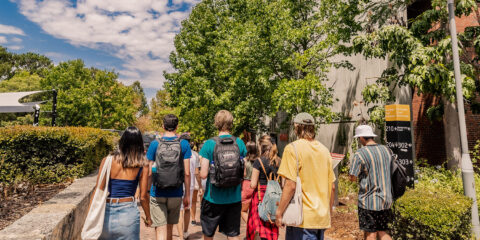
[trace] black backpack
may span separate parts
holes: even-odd
[[[209,176],[210,180],[210,183],[217,187],[225,188],[229,187],[233,187],[239,185],[243,181],[244,165],[242,160],[240,157],[240,150],[235,137],[230,137],[224,138],[216,137],[212,139],[216,142],[214,149],[213,158],[214,163],[210,167],[210,172]]]
[[[168,140],[161,138],[159,140],[158,138],[159,144],[156,151],[155,163],[156,165],[156,170],[153,174],[153,182],[156,187],[161,189],[170,188],[177,188],[181,186],[184,182],[184,165],[181,146],[180,139]]]
[[[406,190],[407,184],[407,173],[406,168],[397,161],[397,155],[394,155],[391,151],[392,155],[392,159],[390,168],[391,172],[391,173],[392,195],[394,200],[396,200],[402,196],[403,196]]]

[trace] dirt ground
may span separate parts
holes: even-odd
[[[71,184],[69,183],[61,183],[59,184],[45,184],[32,186],[28,186],[20,184],[16,189],[9,193],[4,190],[0,199],[0,230],[1,230],[15,221],[30,211],[38,205],[48,200],[54,196],[59,192]]]
[[[327,236],[332,239],[342,239],[348,240],[363,239],[363,235],[359,228],[357,213],[357,201],[355,195],[349,195],[351,196],[339,199],[340,205],[335,208],[332,218],[332,227],[325,232]]]

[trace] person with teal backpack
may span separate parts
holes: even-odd
[[[278,240],[279,230],[275,223],[276,202],[280,201],[281,189],[278,181],[277,170],[280,163],[280,159],[277,155],[278,152],[277,147],[270,136],[266,135],[260,138],[259,142],[260,154],[260,158],[256,160],[253,165],[252,175],[250,185],[251,189],[255,189],[249,212],[247,227],[246,238],[248,240],[254,240],[256,236],[260,237],[262,239],[273,240]]]

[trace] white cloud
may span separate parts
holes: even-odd
[[[12,50],[19,50],[23,48],[23,46],[15,45],[11,45],[13,46],[7,46],[7,49]]]
[[[20,43],[22,42],[22,39],[17,37],[14,37],[10,38],[10,40],[11,42]]]
[[[175,34],[179,31],[181,21],[187,17],[190,11],[183,11],[177,10],[183,5],[188,4],[190,8],[201,0],[174,0],[172,5],[168,5],[168,0],[79,0],[74,4],[67,0],[51,0],[47,1],[33,0],[16,0],[19,6],[20,12],[30,20],[38,24],[46,32],[55,37],[68,40],[71,44],[105,51],[123,60],[122,69],[118,69],[122,81],[128,84],[138,80],[147,88],[161,88],[164,82],[163,71],[172,71],[169,61],[169,55],[174,49],[173,41]]]
[[[20,35],[25,36],[25,34],[22,29],[12,26],[0,24],[0,34],[5,34]]]
[[[7,41],[6,37],[2,36],[0,36],[0,44],[7,43]]]

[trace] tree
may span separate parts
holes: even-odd
[[[139,117],[148,114],[149,110],[147,99],[146,99],[144,91],[139,81],[135,81],[130,87],[132,88],[135,93],[135,98],[134,102],[137,109],[139,109],[138,115]]]
[[[43,70],[53,67],[52,61],[48,58],[42,55],[34,53],[29,52],[21,54],[17,54],[9,52],[4,47],[0,46],[0,80],[8,79],[14,76],[17,72],[22,71],[26,71],[32,74],[36,74],[43,77]]]
[[[326,121],[332,120],[336,115],[329,110],[333,102],[331,90],[325,86],[326,74],[331,67],[351,67],[346,62],[332,62],[331,57],[341,53],[346,49],[341,43],[348,42],[353,33],[360,28],[355,19],[359,12],[357,0],[340,1],[327,0],[323,1],[307,0],[303,1],[281,0],[264,1],[260,0],[241,0],[237,1],[219,0],[204,0],[195,7],[189,17],[182,24],[182,29],[175,39],[176,50],[171,54],[170,61],[176,72],[164,74],[167,80],[165,87],[171,96],[171,106],[180,108],[180,117],[195,121],[194,126],[201,126],[204,130],[203,137],[208,137],[214,134],[213,117],[218,110],[225,109],[232,111],[235,117],[235,127],[234,132],[238,134],[244,130],[265,129],[264,118],[283,110],[290,117],[301,111],[307,111]]]
[[[10,92],[33,91],[42,89],[40,83],[41,79],[38,75],[34,74],[24,71],[18,71],[12,78],[0,81],[0,93]],[[13,125],[18,125],[33,124],[33,117],[31,114],[19,113],[0,113],[0,126]],[[45,99],[41,96],[37,96],[43,94],[36,94],[28,99],[34,101]]]
[[[444,106],[432,106],[428,111],[430,116],[437,118],[445,112],[445,121],[449,123],[445,125],[447,140],[453,138],[452,133],[458,135],[458,124],[454,106],[455,94],[455,87],[451,49],[451,42],[448,33],[448,12],[446,6],[446,1],[432,1],[432,8],[424,12],[412,21],[409,28],[396,24],[384,25],[371,32],[355,38],[353,42],[354,53],[361,53],[367,58],[387,58],[395,65],[384,71],[375,84],[369,85],[363,90],[362,94],[366,103],[373,103],[378,104],[371,109],[371,116],[379,116],[371,119],[382,127],[384,114],[383,104],[392,102],[396,99],[393,94],[395,89],[406,85],[420,93],[426,93],[441,97]],[[472,101],[478,92],[476,86],[477,76],[479,68],[478,58],[470,58],[468,47],[474,46],[476,55],[480,54],[480,32],[478,27],[468,28],[459,37],[461,41],[461,67],[463,91],[464,98],[468,101]],[[455,13],[457,17],[468,16],[476,10],[477,6],[475,0],[461,0],[456,2],[456,8]],[[406,8],[408,2],[400,1],[385,3],[380,1],[373,9],[385,9],[385,5],[395,6],[399,8]],[[450,153],[448,157],[453,159],[449,163],[449,167],[456,167],[459,162],[460,154],[458,149],[457,153]],[[376,16],[369,25],[379,24],[379,19],[392,19],[386,16],[380,17]],[[459,144],[454,141],[447,145],[448,149],[452,144]]]
[[[41,77],[36,74],[30,74],[29,72],[25,71],[18,71],[13,77],[7,80],[0,81],[0,91],[1,93],[10,92],[33,91],[42,89],[40,84],[41,78]]]
[[[118,76],[114,72],[95,69],[96,68],[86,68],[82,60],[74,60],[73,61],[63,62],[49,70],[44,78],[41,82],[42,87],[46,89],[51,89],[53,88],[58,90],[58,102],[57,106],[58,118],[58,125],[63,126],[87,126],[105,128],[123,129],[134,123],[138,109],[134,106],[135,93],[132,88],[125,86],[117,81]]]

